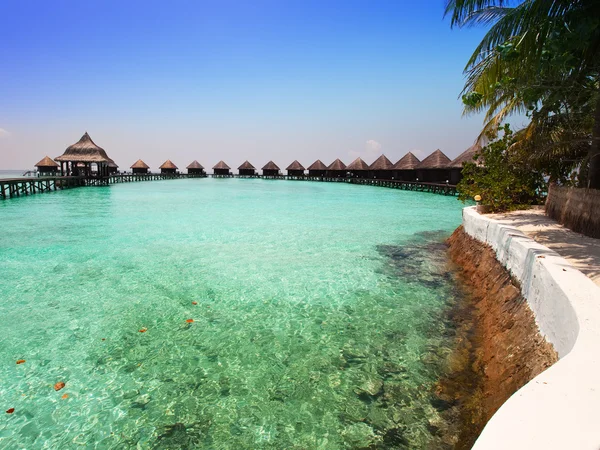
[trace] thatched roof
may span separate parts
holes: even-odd
[[[308,170],[318,170],[323,171],[327,170],[327,168],[321,160],[318,160],[316,161],[308,167]]]
[[[393,166],[393,163],[383,154],[375,160],[369,167],[370,170],[375,170],[379,171],[388,170],[392,170]]]
[[[110,158],[109,157],[108,167],[116,168],[120,167]]]
[[[412,152],[409,152],[401,158],[393,167],[394,170],[411,170],[416,168],[420,161]]]
[[[438,149],[428,156],[415,167],[418,169],[445,169],[451,161],[442,151]]]
[[[186,169],[204,169],[204,167],[196,160],[195,160],[187,166]]]
[[[64,153],[64,154],[54,159],[57,161],[86,162],[109,162],[110,158],[106,154],[105,150],[95,144],[87,133],[87,131],[78,142],[68,147]]]
[[[58,164],[53,160],[49,157],[47,156],[44,158],[36,164],[35,163],[35,167],[58,167]]]
[[[213,170],[216,169],[223,169],[228,170],[232,169],[223,161],[219,161],[213,168]]]
[[[346,165],[339,159],[337,159],[327,167],[327,170],[339,171],[344,170],[346,169]]]
[[[474,144],[474,145],[470,147],[449,163],[448,167],[453,168],[462,168],[464,162],[470,162],[474,163],[479,166],[483,166],[483,162],[480,157],[476,162],[473,158],[476,153],[480,151],[482,147],[478,144]]]
[[[288,170],[305,170],[304,166],[303,166],[296,160],[295,160],[285,169]]]
[[[238,167],[238,170],[256,170],[256,169],[250,162],[246,160],[245,162]]]
[[[159,165],[159,169],[173,169],[177,170],[178,168],[175,164],[170,161],[172,160],[166,160],[160,167]]]
[[[275,170],[279,171],[280,169],[273,161],[269,161],[266,165],[262,167],[262,170]]]
[[[131,166],[129,167],[132,169],[149,169],[149,166],[144,162],[140,159],[139,159]]]
[[[363,160],[359,157],[349,164],[349,165],[345,168],[350,171],[354,171],[369,170],[369,165]]]

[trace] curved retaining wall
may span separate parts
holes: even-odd
[[[474,206],[463,210],[463,229],[472,237],[492,247],[498,259],[521,284],[521,290],[535,316],[540,331],[555,348],[560,358],[557,363],[536,377],[511,396],[489,421],[473,448],[477,450],[500,449],[600,449],[600,288],[555,252],[537,243],[516,228],[505,225],[477,213]]]

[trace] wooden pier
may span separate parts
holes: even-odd
[[[217,178],[255,178],[323,182],[342,182],[354,184],[377,186],[390,188],[455,196],[457,192],[455,185],[440,183],[417,182],[394,180],[359,178],[327,177],[328,176],[317,177],[294,175],[296,176],[280,175],[267,176],[261,175],[219,175],[167,173],[137,173],[135,174],[113,174],[102,177],[63,176],[49,177],[0,179],[0,200],[84,186],[106,186],[111,184],[189,178],[204,178],[208,177]]]

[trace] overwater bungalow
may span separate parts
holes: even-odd
[[[138,159],[130,168],[132,169],[132,173],[135,174],[143,174],[148,173],[149,166],[144,162],[140,159]]]
[[[340,178],[345,177],[346,177],[346,166],[340,159],[336,159],[335,161],[330,164],[327,168],[327,172],[326,173],[328,177]]]
[[[450,173],[450,184],[456,185],[462,178],[462,172],[463,164],[467,162],[471,162],[476,164],[477,166],[482,167],[483,165],[483,161],[480,157],[476,160],[474,160],[475,154],[480,151],[482,147],[478,144],[474,144],[449,163],[448,165]]]
[[[369,166],[362,158],[358,157],[346,167],[346,171],[349,173],[351,177],[356,178],[365,178],[368,176]]]
[[[109,158],[108,166],[108,170],[109,174],[112,174],[118,172],[118,168],[119,166],[113,160]]]
[[[178,168],[171,160],[167,160],[160,166],[159,167],[161,174],[174,174],[177,172]]]
[[[35,166],[39,175],[56,175],[58,170],[59,165],[53,160],[47,156],[38,162]]]
[[[204,167],[196,160],[195,160],[186,167],[188,174],[199,175],[203,175],[204,173]]]
[[[296,160],[295,159],[286,169],[288,177],[289,176],[304,176],[305,168]]]
[[[420,161],[412,152],[409,152],[401,158],[392,168],[393,176],[395,180],[408,181],[416,181],[416,168]]]
[[[452,161],[440,150],[438,149],[428,156],[416,166],[416,179],[423,182],[444,183],[449,182],[449,173],[448,164]]]
[[[308,176],[311,177],[320,177],[325,176],[327,169],[327,167],[321,160],[317,160],[312,164],[308,167]]]
[[[262,172],[263,176],[279,176],[280,169],[273,161],[269,161],[266,165],[262,167]]]
[[[64,176],[82,176],[91,177],[94,168],[94,176],[102,178],[109,174],[108,164],[111,160],[108,156],[105,150],[94,143],[86,131],[78,142],[68,147],[63,154],[54,160],[59,162],[61,167],[61,174]]]
[[[392,172],[393,164],[386,156],[382,154],[369,166],[369,178],[385,179],[384,180],[392,179],[393,175]]]
[[[247,159],[245,162],[241,164],[238,168],[239,175],[242,176],[255,176],[256,174],[256,169]]]
[[[214,166],[213,167],[213,171],[215,175],[228,176],[232,174],[230,174],[230,170],[231,168],[223,161],[221,161]]]

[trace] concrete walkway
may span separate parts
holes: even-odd
[[[600,286],[600,239],[589,238],[562,226],[545,215],[542,208],[499,214],[492,214],[486,215],[509,226],[514,226],[539,243],[555,251],[593,281],[596,285]]]

